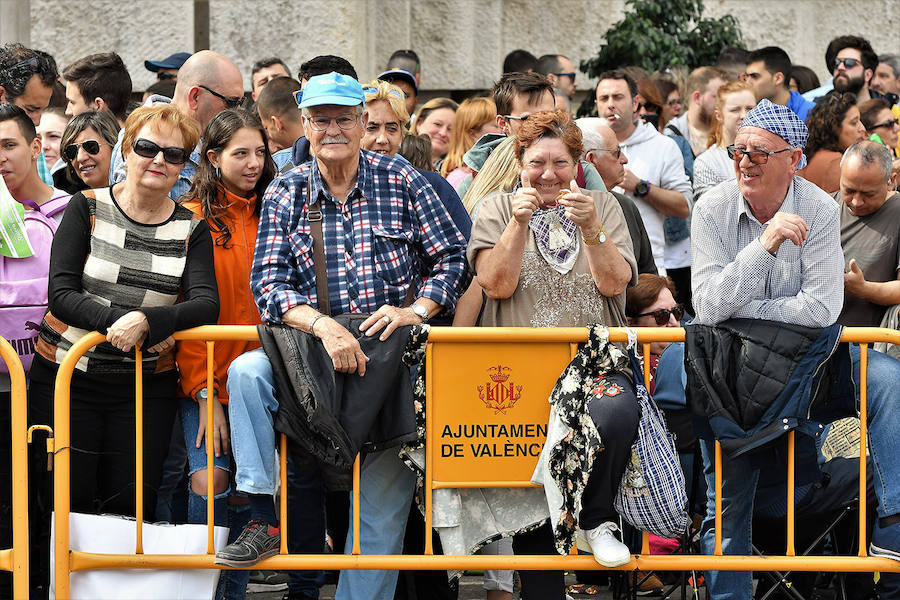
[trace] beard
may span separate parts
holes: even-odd
[[[710,111],[705,107],[701,105],[699,110],[698,117],[701,125],[707,128],[712,127],[715,123],[715,115],[714,111]]]
[[[848,92],[858,94],[862,88],[865,82],[863,76],[854,77],[850,77],[846,75],[840,75],[834,79],[834,89],[839,92],[843,93]]]

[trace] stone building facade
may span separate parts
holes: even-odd
[[[281,56],[294,72],[303,61],[318,54],[338,54],[352,61],[364,82],[379,73],[393,49],[414,48],[423,60],[422,87],[428,95],[449,90],[487,89],[500,74],[503,57],[511,50],[522,47],[537,55],[562,52],[577,62],[596,54],[608,26],[622,18],[625,0],[281,0],[143,0],[134,3],[117,0],[93,0],[81,4],[65,0],[0,0],[0,43],[18,41],[52,53],[62,67],[78,57],[94,52],[117,51],[128,65],[137,92],[153,82],[153,75],[142,67],[144,59],[160,59],[172,53],[209,47],[234,59],[244,73],[247,90],[252,62],[265,56]],[[734,15],[738,19],[748,48],[777,44],[787,51],[795,63],[811,67],[822,78],[827,77],[823,51],[831,37],[849,33],[867,36],[878,53],[900,52],[900,3],[895,0],[857,0],[854,4],[832,0],[705,0],[706,16]],[[589,90],[592,84],[581,76],[580,89]]]

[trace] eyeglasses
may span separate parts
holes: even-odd
[[[666,104],[671,107],[678,106],[683,104],[682,100],[680,98],[676,99],[668,100]]]
[[[199,85],[199,87],[207,91],[211,94],[220,99],[225,103],[226,109],[234,109],[238,107],[243,102],[243,97],[237,98],[230,98],[223,95],[204,85]]]
[[[832,70],[836,70],[839,65],[843,64],[846,69],[851,69],[861,63],[860,59],[850,58],[835,58],[832,63]]]
[[[321,117],[309,117],[307,120],[314,131],[320,132],[325,131],[329,128],[332,121],[336,123],[340,129],[345,131],[353,129],[359,122],[359,116],[342,116],[337,118]]]
[[[404,93],[397,89],[391,88],[387,90],[387,93],[396,97],[401,100],[405,101],[406,97]],[[374,94],[378,93],[378,87],[364,87],[362,89],[363,93],[367,95]],[[301,92],[295,92],[295,99],[298,98],[297,94],[301,94]],[[299,105],[299,98],[298,103]]]
[[[564,73],[553,73],[555,76],[560,77],[566,76],[571,78],[574,81],[576,78],[576,72],[566,72]]]
[[[505,119],[509,120],[513,120],[520,121],[523,123],[527,121],[527,119],[532,115],[528,114],[525,114],[527,115],[520,116],[506,115],[502,115]]]
[[[683,304],[679,303],[674,306],[670,309],[663,308],[653,311],[636,315],[636,318],[647,316],[653,316],[654,319],[657,326],[663,326],[668,323],[671,315],[675,317],[676,321],[680,322],[684,315],[685,311]]]
[[[900,125],[900,120],[895,118],[888,120],[881,123],[873,124],[869,129],[870,131],[881,127],[893,128],[894,127]]]
[[[100,143],[95,140],[87,140],[81,143],[71,143],[64,147],[64,155],[69,161],[73,161],[77,156],[80,147],[89,155],[97,155],[100,149]]]
[[[152,141],[142,138],[138,138],[133,145],[133,151],[139,156],[146,158],[154,158],[162,151],[165,162],[176,165],[184,164],[188,158],[188,152],[184,148],[178,147],[162,147]]]
[[[751,163],[758,165],[763,165],[767,163],[770,156],[779,153],[789,152],[794,149],[789,147],[777,151],[771,152],[760,150],[750,150],[743,148],[739,148],[733,145],[725,147],[729,158],[740,162],[744,156],[747,155]]]
[[[615,159],[619,159],[621,155],[622,151],[621,146],[617,146],[613,149],[603,148],[595,148],[585,151],[585,153],[593,151],[605,151],[610,153]]]

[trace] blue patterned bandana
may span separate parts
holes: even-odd
[[[791,110],[786,106],[776,104],[767,99],[763,99],[746,115],[739,126],[739,130],[745,127],[757,127],[771,132],[785,140],[790,146],[804,150],[808,136],[808,129],[802,120]],[[803,169],[807,164],[805,153],[801,157],[798,170]]]

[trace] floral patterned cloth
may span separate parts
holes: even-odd
[[[615,372],[629,371],[629,358],[614,344],[610,342],[607,328],[600,325],[592,325],[588,341],[580,350],[559,378],[549,400],[552,405],[547,438],[532,479],[534,483],[543,484],[547,504],[550,509],[557,549],[560,554],[566,554],[573,545],[581,506],[581,500],[596,456],[603,448],[603,443],[588,410],[588,403],[595,389],[603,385],[605,377]]]

